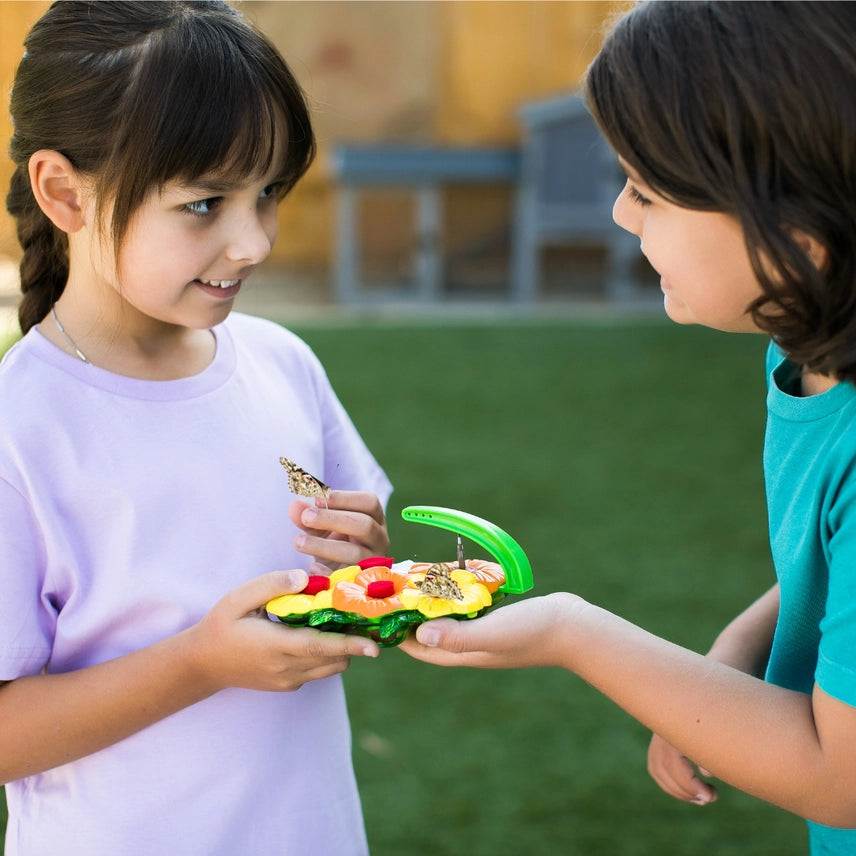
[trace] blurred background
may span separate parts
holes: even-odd
[[[268,262],[243,295],[244,308],[264,313],[283,302],[299,307],[413,305],[418,309],[444,302],[536,303],[644,297],[651,293],[634,288],[652,281],[635,241],[612,227],[609,215],[617,178],[613,156],[605,151],[575,93],[582,73],[598,48],[605,23],[623,6],[613,2],[423,2],[300,2],[246,2],[237,4],[280,48],[308,95],[319,145],[319,157],[282,207],[280,236]],[[27,30],[48,3],[0,2],[0,85],[8,93]],[[17,241],[5,209],[0,214],[0,293],[8,306],[16,289]],[[7,187],[12,165],[1,159],[0,186]],[[11,130],[6,109],[0,117],[0,134],[5,141]],[[434,151],[434,159],[419,156],[426,147]]]
[[[600,44],[605,23],[625,4],[592,2],[304,2],[245,2],[239,7],[276,41],[309,96],[319,144],[318,160],[280,209],[281,229],[275,252],[241,294],[239,307],[292,327],[315,349],[355,423],[396,486],[387,514],[396,559],[451,560],[455,544],[447,533],[401,521],[403,506],[432,504],[465,510],[493,521],[519,541],[532,561],[536,595],[570,589],[681,645],[703,652],[724,624],[771,584],[760,457],[764,417],[763,338],[672,326],[663,319],[660,290],[637,245],[611,223],[616,167],[575,96],[581,75]],[[795,856],[806,851],[803,822],[724,786],[720,802],[701,810],[664,796],[645,774],[646,730],[574,677],[556,670],[485,672],[434,669],[389,649],[375,662],[355,662],[345,675],[354,736],[354,758],[373,856],[710,856]],[[26,31],[47,3],[0,1],[0,85],[8,92]],[[11,222],[0,212],[0,304],[7,329],[13,329],[18,251]],[[0,186],[9,183],[10,163],[0,158]],[[11,132],[3,110],[0,136]]]

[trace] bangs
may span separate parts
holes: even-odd
[[[687,10],[670,8],[669,2],[644,4],[618,22],[587,71],[584,86],[587,105],[611,147],[659,194],[681,206],[699,210],[729,210],[735,202],[722,195],[730,165],[726,145],[728,119],[722,113],[715,95],[728,85],[714,65],[703,66],[699,59],[707,34]],[[694,10],[704,17],[703,3]]]
[[[189,183],[206,175],[239,179],[271,174],[285,195],[309,167],[315,152],[315,143],[303,94],[278,52],[236,13],[225,18],[220,5],[216,15],[207,16],[199,7],[190,14],[175,17],[170,25],[155,32],[131,50],[137,53],[133,80],[123,100],[109,176],[104,175],[105,185],[114,189],[114,238],[118,241],[130,216],[152,189],[160,189],[171,180]]]

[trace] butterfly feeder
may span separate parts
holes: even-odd
[[[458,560],[451,563],[395,563],[390,557],[371,557],[351,566],[335,571],[329,576],[310,576],[306,587],[299,593],[283,595],[268,602],[266,608],[270,617],[290,626],[309,626],[323,631],[350,633],[371,637],[385,648],[399,644],[413,627],[429,619],[446,616],[461,619],[475,618],[498,604],[508,594],[521,594],[533,588],[532,570],[527,556],[515,540],[493,523],[465,512],[436,506],[409,506],[402,511],[403,520],[449,530],[458,536]],[[286,459],[280,461],[288,472],[290,490],[300,495],[329,497],[328,487]],[[492,562],[464,558],[461,536],[467,537],[488,551],[498,561]]]

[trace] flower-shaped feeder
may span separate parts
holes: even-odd
[[[369,636],[385,647],[399,644],[411,628],[429,619],[444,616],[467,619],[476,617],[501,601],[506,593],[521,594],[533,588],[532,570],[527,557],[516,541],[494,524],[464,512],[432,506],[409,506],[401,512],[405,520],[443,528],[458,533],[458,563],[397,563],[387,557],[372,557],[326,576],[311,576],[306,587],[299,593],[283,595],[268,602],[266,608],[270,617],[292,626],[307,626],[326,631],[350,633]],[[467,536],[492,554],[497,562],[463,559],[460,535]]]

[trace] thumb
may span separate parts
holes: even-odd
[[[416,631],[417,642],[427,647],[438,648],[454,653],[462,653],[476,649],[476,641],[473,637],[472,627],[469,623],[447,618],[441,618],[430,621],[419,626]]]
[[[306,586],[308,579],[307,574],[303,571],[296,568],[291,570],[273,571],[250,580],[228,593],[223,600],[228,602],[228,608],[236,615],[245,615],[263,606],[272,599],[280,595],[298,593]]]

